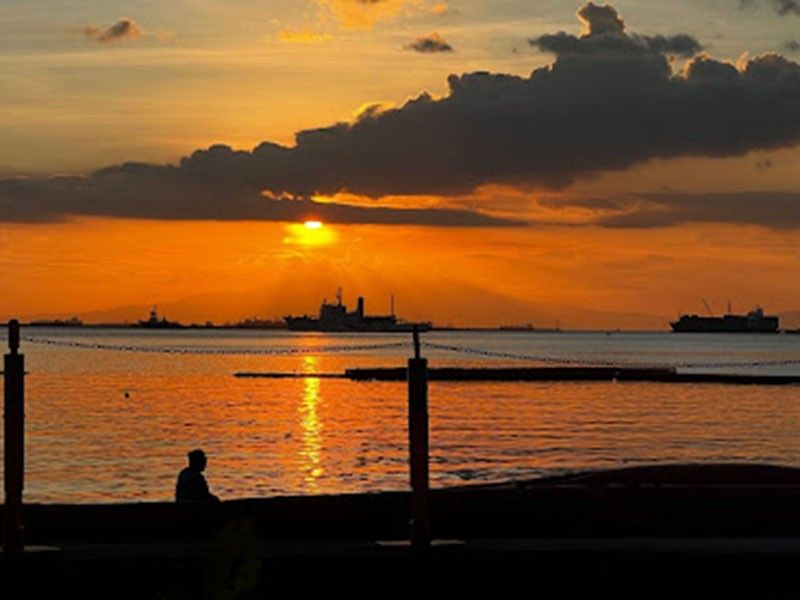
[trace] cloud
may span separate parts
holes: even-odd
[[[406,46],[406,48],[420,53],[434,53],[453,52],[453,47],[439,34],[435,32],[425,36],[417,38],[414,42]]]
[[[765,0],[765,3],[770,5],[778,15],[784,16],[793,14],[794,15],[800,15],[800,1],[796,0]],[[745,9],[751,9],[761,4],[760,0],[739,0],[740,8]]]
[[[248,152],[219,145],[196,151],[175,165],[122,165],[98,171],[90,177],[0,181],[0,218],[37,220],[67,214],[150,215],[156,218],[249,218],[266,210],[260,195],[264,190],[274,197],[349,194],[373,198],[389,196],[463,196],[493,183],[521,189],[558,190],[597,174],[627,169],[656,158],[741,156],[753,151],[791,147],[800,144],[800,65],[774,54],[744,60],[738,67],[702,54],[694,57],[680,73],[673,73],[668,53],[694,45],[675,42],[681,36],[645,37],[627,33],[623,19],[614,11],[588,3],[579,13],[588,31],[579,37],[556,33],[566,45],[548,45],[557,56],[552,64],[535,70],[527,77],[481,72],[449,76],[449,92],[439,99],[424,93],[399,107],[364,111],[354,121],[298,132],[293,147],[264,142]]]
[[[783,43],[783,50],[787,52],[794,53],[800,53],[800,41],[796,40],[791,40]]]
[[[528,40],[530,45],[542,51],[562,56],[572,54],[598,55],[602,53],[619,55],[628,54],[644,55],[649,54],[666,54],[689,58],[703,50],[702,45],[694,38],[685,34],[669,36],[646,36],[626,33],[626,25],[615,9],[609,5],[599,6],[589,2],[578,11],[577,15],[584,28],[583,34],[579,37],[563,32],[545,35]]]
[[[83,30],[83,34],[87,37],[103,43],[126,41],[134,40],[142,36],[142,30],[135,21],[129,18],[122,18],[108,28],[104,29],[93,26],[86,26]]]
[[[638,36],[626,34],[620,18],[607,15],[598,21],[591,12],[583,11],[591,32],[571,39],[567,48],[559,47],[555,62],[525,77],[481,72],[449,77],[450,92],[438,100],[425,93],[403,105],[347,123],[297,133],[295,147],[266,145],[249,157],[250,172],[258,172],[260,184],[269,189],[300,194],[349,192],[375,197],[393,194],[463,194],[490,183],[558,189],[596,173],[625,169],[654,158],[738,156],[754,150],[792,146],[800,142],[800,125],[796,108],[800,99],[800,66],[774,54],[747,60],[742,69],[706,56],[696,56],[682,73],[673,74],[667,51],[690,55],[700,47],[688,36]]]
[[[579,20],[584,25],[584,35],[601,34],[622,34],[625,30],[625,23],[614,8],[610,5],[599,6],[591,2],[587,2],[577,13]]]
[[[746,225],[756,225],[777,230],[789,230],[800,229],[800,192],[789,192],[748,191],[735,193],[660,193],[642,194],[632,198],[606,199],[561,198],[545,200],[543,204],[551,208],[571,208],[592,209],[596,217],[584,223],[609,228],[649,228],[673,226],[689,223],[722,223]]]
[[[625,199],[594,197],[585,197],[577,196],[575,197],[545,197],[539,200],[540,205],[550,208],[574,208],[589,209],[595,211],[612,211],[617,212],[626,210],[631,201]]]
[[[212,166],[204,176],[197,177],[191,168],[130,163],[98,171],[87,177],[24,178],[0,180],[0,222],[41,223],[60,221],[68,217],[84,216],[171,220],[207,220],[230,221],[253,220],[295,222],[313,217],[329,223],[354,224],[397,224],[464,227],[497,227],[524,225],[522,221],[498,218],[475,211],[438,208],[398,208],[342,204],[284,197],[273,197],[262,195],[246,182],[238,182],[227,176],[215,179]],[[237,153],[227,147],[217,146],[205,152],[235,161]]]
[[[777,11],[781,15],[785,15],[789,14],[800,15],[800,3],[796,0],[773,0],[773,4]]]

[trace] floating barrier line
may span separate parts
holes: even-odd
[[[737,368],[783,366],[793,366],[800,365],[800,358],[771,361],[721,362],[693,363],[652,363],[615,361],[597,361],[589,359],[573,359],[486,350],[467,347],[424,342],[424,346],[431,349],[502,359],[548,363],[552,364],[594,366],[601,367],[681,369],[692,368]]]
[[[359,352],[409,347],[409,342],[399,342],[379,344],[326,346],[315,348],[253,348],[249,349],[219,348],[158,347],[82,342],[70,340],[57,340],[48,338],[28,337],[21,337],[23,341],[34,344],[79,349],[139,353],[185,355],[262,355],[289,356],[313,354]]]
[[[248,349],[220,348],[161,347],[98,343],[23,336],[21,340],[32,344],[89,350],[176,355],[214,355],[293,356],[317,354],[330,354],[411,348],[410,342],[396,342],[376,344],[322,346],[317,348],[252,348]],[[496,359],[544,363],[548,364],[605,367],[610,368],[650,368],[673,369],[747,368],[793,366],[800,366],[800,358],[769,361],[710,362],[701,363],[677,362],[672,363],[611,361],[560,357],[487,350],[476,348],[423,341],[422,346],[432,350],[437,350]]]

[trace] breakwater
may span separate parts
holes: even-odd
[[[429,368],[428,375],[429,381],[474,382],[607,382],[619,381],[686,384],[769,385],[800,385],[800,376],[761,375],[711,373],[681,373],[671,369],[653,369],[598,367],[544,367],[502,368],[446,368]],[[234,374],[237,378],[264,379],[319,378],[334,379],[338,378],[364,382],[371,381],[398,382],[407,380],[407,370],[402,367],[392,368],[359,368],[347,369],[342,373],[238,372]]]

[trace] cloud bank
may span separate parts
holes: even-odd
[[[651,194],[644,196],[646,203],[633,213],[602,219],[599,224],[609,227],[641,228],[662,227],[687,223],[711,223],[754,224],[773,229],[800,229],[800,193],[752,192],[734,193],[693,194]]]
[[[695,55],[701,44],[687,35],[645,37],[627,34],[620,18],[591,4],[580,11],[590,30],[579,37],[562,34],[537,38],[532,43],[556,53],[555,62],[524,77],[479,72],[449,77],[449,92],[439,100],[425,93],[396,109],[366,113],[354,122],[299,132],[293,148],[265,142],[250,152],[196,152],[181,163],[181,168],[203,177],[244,179],[260,189],[306,196],[316,193],[333,194],[344,191],[375,198],[394,194],[417,195],[459,195],[493,183],[548,189],[562,188],[595,173],[625,169],[655,158],[740,156],[752,151],[792,146],[800,142],[800,66],[776,54],[754,58],[739,68],[704,55],[694,56],[682,73],[673,73],[669,54]]]
[[[0,181],[0,221],[26,223],[58,222],[69,216],[106,217],[167,220],[266,221],[296,222],[315,218],[329,223],[348,224],[420,225],[446,227],[500,227],[525,225],[521,221],[496,217],[469,210],[434,208],[412,209],[316,202],[310,199],[262,196],[245,183],[238,184],[227,179],[216,183],[204,178],[196,178],[179,167],[130,163],[94,172],[90,177],[56,177],[41,179],[9,179]],[[230,153],[230,149],[218,146],[207,152]]]
[[[652,159],[742,156],[752,151],[791,147],[800,143],[800,65],[774,54],[754,58],[737,67],[700,53],[701,43],[686,34],[643,36],[629,33],[623,19],[613,8],[588,3],[577,13],[585,31],[578,36],[562,32],[531,39],[532,46],[555,54],[554,63],[535,70],[527,77],[481,72],[449,76],[449,93],[438,99],[424,93],[395,109],[364,111],[356,121],[298,132],[294,147],[265,142],[248,152],[219,145],[196,151],[175,165],[128,164],[104,169],[88,177],[0,181],[0,219],[37,221],[76,213],[165,218],[250,218],[264,209],[263,191],[275,198],[349,193],[375,198],[393,195],[461,196],[491,183],[530,189],[557,190],[595,174],[626,169]],[[685,57],[688,65],[678,73],[673,72],[673,56]]]
[[[560,198],[543,200],[542,204],[550,208],[563,209],[572,208],[587,209],[595,212],[596,216],[583,224],[612,228],[646,228],[665,227],[693,223],[723,223],[745,225],[757,225],[774,230],[789,230],[800,229],[800,192],[749,191],[730,193],[657,193],[641,194],[634,198],[617,199],[609,198]]]

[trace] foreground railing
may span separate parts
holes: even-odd
[[[11,320],[8,325],[8,337],[9,351],[4,358],[4,484],[5,498],[4,521],[4,553],[21,554],[24,548],[22,517],[22,502],[24,483],[24,355],[19,353],[20,331],[18,320]]]

